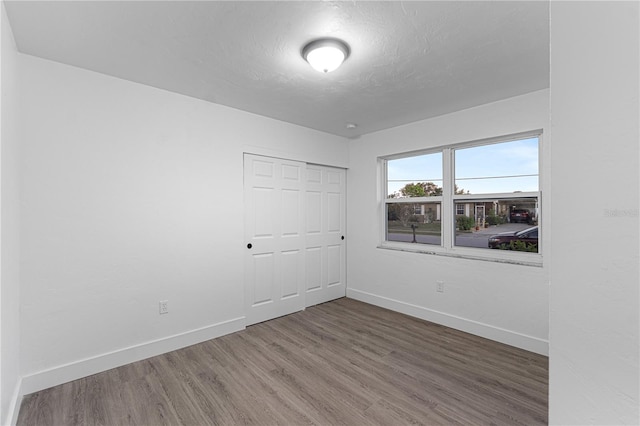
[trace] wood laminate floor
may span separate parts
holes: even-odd
[[[24,396],[17,425],[233,425],[238,424],[285,425],[387,425],[420,424],[434,425],[547,424],[548,359],[542,356],[353,300],[345,298],[306,309],[301,312],[252,326],[243,331]]]

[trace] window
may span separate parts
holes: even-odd
[[[385,205],[386,209],[386,240],[391,241],[441,245],[441,218],[442,214],[441,210],[443,177],[442,170],[442,153],[438,152],[391,160],[387,161],[387,201]]]
[[[467,255],[501,259],[510,257],[519,259],[539,252],[538,231],[540,224],[539,151],[540,131],[509,137],[455,145],[417,153],[401,154],[381,159],[385,169],[385,245],[391,248],[398,247],[404,250],[426,251],[446,254]]]

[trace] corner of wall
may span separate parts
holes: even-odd
[[[0,322],[0,421],[12,425],[16,423],[22,397],[22,383],[20,375],[20,364],[19,349],[20,345],[19,276],[19,240],[18,225],[20,218],[18,188],[18,126],[16,113],[18,102],[18,53],[6,10],[4,1],[0,1],[0,8],[0,154]]]
[[[0,419],[0,421],[3,421],[2,425],[13,425],[17,424],[20,409],[22,400],[24,395],[22,388],[22,380],[20,376],[11,397],[5,419]]]

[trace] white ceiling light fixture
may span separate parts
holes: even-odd
[[[341,40],[333,38],[322,38],[312,41],[303,47],[302,52],[303,58],[315,69],[320,72],[327,73],[335,70],[347,59],[350,53],[349,46]]]

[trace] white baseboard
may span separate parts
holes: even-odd
[[[522,349],[543,355],[548,356],[548,340],[538,338],[456,316],[400,301],[358,290],[352,289],[347,289],[347,297],[422,319],[472,334]]]
[[[241,317],[182,333],[132,346],[122,349],[58,366],[22,377],[22,384],[19,397],[51,387],[121,366],[209,340],[218,337],[245,329],[246,322],[245,317]]]

